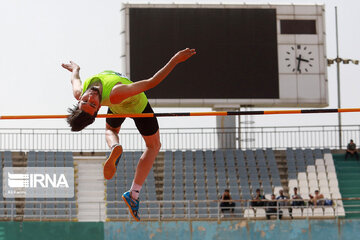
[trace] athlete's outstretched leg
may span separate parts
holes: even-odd
[[[150,136],[143,136],[146,143],[146,148],[144,152],[140,158],[136,170],[135,175],[130,191],[124,193],[122,197],[125,202],[129,208],[130,212],[136,221],[140,220],[138,213],[139,205],[139,201],[138,197],[143,184],[145,181],[153,165],[155,159],[159,151],[161,146],[159,134],[159,129],[157,132]]]
[[[143,185],[153,165],[155,159],[158,154],[161,147],[159,132],[159,129],[154,135],[148,136],[143,136],[144,139],[146,144],[146,148],[139,160],[136,170],[134,179],[134,183],[139,185]]]

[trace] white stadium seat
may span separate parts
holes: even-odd
[[[289,209],[288,208],[284,208],[282,209],[283,217],[289,217],[290,216],[289,213]]]
[[[266,217],[266,214],[265,209],[261,208],[257,208],[259,209],[256,209],[256,218],[262,218]]]
[[[334,216],[334,209],[331,207],[325,207],[324,210],[324,216],[331,217],[329,216]]]
[[[250,217],[254,217],[254,213],[253,209],[245,209],[244,212],[244,216],[245,218]]]
[[[325,186],[328,187],[329,185],[327,179],[320,179],[319,182],[319,186],[321,187]]]
[[[318,187],[310,187],[309,192],[310,194],[314,195],[316,190],[320,190],[319,189]]]
[[[325,172],[322,172],[318,173],[318,177],[317,175],[318,179],[318,180],[327,179],[327,174]]]
[[[339,188],[336,186],[328,186],[331,188],[329,190],[331,194],[338,193],[340,193]]]
[[[342,207],[336,207],[334,211],[335,211],[335,215],[338,216],[345,216],[345,209]]]
[[[331,194],[329,193],[325,193],[323,194],[325,199],[331,199]]]
[[[322,172],[326,172],[325,166],[321,165],[319,166],[317,166],[317,171],[318,173]]]
[[[265,194],[265,199],[270,200],[271,200],[271,194]]]
[[[326,194],[330,196],[330,192],[328,187],[327,186],[323,186],[319,188],[321,189],[319,190],[321,194],[325,195]]]
[[[313,212],[313,216],[317,217],[321,217],[324,216],[323,208],[321,207],[317,207],[315,208],[314,208]]]
[[[340,193],[333,193],[332,195],[332,199],[341,199],[342,197]]]
[[[302,199],[306,200],[310,200],[309,194],[301,194]]]
[[[325,160],[325,165],[328,166],[334,166],[334,162],[332,161]]]
[[[314,171],[314,173],[310,173],[308,174],[308,178],[309,180],[313,180],[313,179],[317,180],[317,175]]]
[[[305,172],[302,172],[298,173],[298,180],[307,180],[307,176]]]
[[[336,187],[334,186],[338,187],[338,180],[336,179],[329,179],[329,184],[330,188],[331,186]]]
[[[315,165],[318,166],[324,166],[324,160],[322,159],[316,159],[315,161]]]
[[[341,200],[335,200],[334,203],[335,201],[335,206],[339,207],[343,207],[343,201]]]
[[[302,187],[308,187],[309,185],[308,186],[308,181],[306,180],[300,180],[299,183],[299,185],[297,185],[301,188]]]
[[[325,153],[324,156],[324,161],[327,162],[325,161],[329,161],[333,162],[333,159],[332,154],[329,153]]]
[[[290,178],[289,183],[288,185],[289,189],[293,189],[294,187],[298,187],[298,183],[296,179],[291,179]]]
[[[304,208],[303,211],[303,217],[309,217],[313,216],[313,213],[312,208]]]
[[[302,217],[302,209],[300,208],[293,208],[292,211],[292,216],[295,217]]]
[[[335,172],[328,172],[328,179],[337,179],[337,176]]]
[[[307,166],[307,171],[308,173],[312,172],[316,172],[315,166],[311,165]]]
[[[298,180],[306,180],[307,178],[306,173],[304,172],[299,172],[298,175]]]
[[[329,174],[331,172],[336,173],[336,171],[335,166],[331,165],[332,166],[328,166],[327,165],[326,170]]]
[[[306,187],[300,187],[300,191],[299,191],[301,195],[309,195],[309,189]]]
[[[318,182],[317,180],[309,180],[309,184],[308,184],[310,188],[318,188],[319,187]]]

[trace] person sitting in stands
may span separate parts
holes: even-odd
[[[275,199],[277,200],[281,200],[283,201],[279,201],[279,206],[282,207],[287,206],[288,204],[288,202],[286,200],[290,199],[286,196],[284,194],[283,190],[279,190],[279,196]]]
[[[310,203],[311,204],[315,206],[319,206],[324,205],[324,195],[319,193],[319,190],[317,190],[316,189],[315,194],[313,197],[310,193],[309,196],[311,200]]]
[[[292,204],[291,202],[291,206],[296,207],[300,207],[305,205],[303,200],[302,202],[302,198],[303,199],[299,193],[298,195],[298,191],[297,187],[294,187],[294,193],[291,198],[292,200],[293,198]],[[293,218],[292,215],[292,208],[289,209],[289,214],[291,218]]]
[[[294,193],[291,198],[294,200],[298,200],[296,201],[292,201],[292,204],[290,205],[295,206],[304,206],[304,201],[299,201],[303,199],[299,193],[298,195],[298,191],[297,187],[294,187]]]
[[[229,189],[225,189],[223,194],[222,194],[220,206],[222,214],[223,213],[226,211],[228,211],[232,213],[233,215],[235,208],[235,202],[231,202],[232,198],[230,194],[230,190]]]
[[[351,156],[352,158],[355,154],[356,159],[359,160],[359,157],[356,149],[356,145],[351,138],[349,145],[348,143],[346,152],[345,156],[345,159],[347,159],[350,154]]]
[[[261,195],[260,189],[256,189],[256,195],[252,198],[251,205],[253,207],[260,207],[264,206],[264,202],[263,200],[265,199],[264,195]]]
[[[266,212],[266,216],[269,221],[272,215],[276,215],[277,214],[278,204],[277,206],[277,201],[274,193],[273,195],[272,193],[271,197],[271,201],[266,202],[266,207],[267,205]],[[283,218],[282,217],[282,212],[280,209],[279,214],[279,219]]]

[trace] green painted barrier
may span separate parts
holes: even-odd
[[[93,223],[87,222],[0,222],[0,240],[79,240],[83,239],[90,240],[104,240],[104,223],[100,222]]]

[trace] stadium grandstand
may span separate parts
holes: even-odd
[[[288,225],[286,232],[291,232],[301,226],[308,235],[316,236],[312,226],[326,227],[324,225],[338,223],[342,230],[347,231],[349,222],[355,223],[360,214],[359,162],[353,157],[345,160],[345,150],[336,148],[337,138],[320,141],[319,136],[333,135],[337,133],[335,125],[331,130],[319,127],[273,128],[253,129],[249,132],[242,132],[243,136],[253,136],[252,146],[247,146],[232,148],[217,148],[219,137],[217,132],[206,129],[195,129],[163,129],[163,149],[159,154],[140,194],[141,204],[140,212],[141,224],[146,224],[151,229],[168,232],[173,224],[188,231],[190,225],[198,235],[206,228],[213,229],[212,223],[231,228],[234,234],[257,236],[256,227],[257,223],[268,228],[264,230],[268,237],[274,236],[269,224],[273,223],[277,232],[281,231],[279,223]],[[61,197],[25,198],[2,196],[0,207],[0,216],[3,223],[20,223],[25,225],[37,222],[53,228],[64,228],[67,223],[74,227],[86,226],[82,231],[75,230],[75,235],[67,238],[86,236],[94,231],[99,235],[93,239],[110,239],[116,239],[116,228],[130,229],[135,226],[127,208],[121,198],[122,193],[130,188],[138,159],[142,153],[143,145],[139,144],[140,139],[133,129],[124,129],[120,140],[128,143],[127,148],[122,155],[115,176],[110,180],[105,180],[102,171],[104,162],[109,154],[99,129],[85,129],[81,135],[60,129],[26,129],[11,131],[3,128],[0,132],[1,145],[0,158],[3,168],[20,167],[69,167],[73,169],[74,177],[74,197]],[[229,189],[235,206],[233,211],[222,211],[221,197],[225,189]],[[267,203],[271,201],[271,193],[278,197],[281,189],[290,200],[276,200],[276,211],[269,213]],[[356,126],[344,126],[344,140],[359,133]],[[263,205],[255,206],[253,200],[258,188],[264,196]],[[323,203],[314,204],[310,197],[318,189],[323,196]],[[300,205],[293,204],[296,200],[291,199],[296,186],[304,204]],[[149,237],[151,230],[142,230],[137,234]],[[43,233],[43,228],[38,227],[28,231],[36,237],[36,229]],[[260,140],[267,147],[261,148],[254,143]],[[234,133],[225,132],[221,138],[225,139]],[[8,179],[2,171],[2,183]],[[14,236],[8,230],[4,231],[6,236]],[[317,146],[310,146],[312,141],[317,142]],[[239,231],[246,226],[249,230]],[[20,227],[11,225],[17,231]],[[284,147],[279,146],[280,138]],[[0,185],[4,194],[4,184]],[[288,136],[285,141],[281,136]],[[316,140],[304,141],[312,138]]]
[[[157,158],[155,166],[147,179],[140,196],[142,200],[141,216],[143,220],[200,219],[218,219],[222,217],[240,219],[266,219],[265,207],[251,207],[251,200],[255,193],[256,189],[260,189],[268,201],[272,193],[277,194],[282,188],[289,197],[293,194],[293,188],[297,187],[303,199],[309,201],[309,194],[313,194],[315,190],[319,190],[324,195],[325,199],[334,200],[330,206],[313,206],[306,204],[304,207],[282,207],[283,217],[290,219],[289,209],[292,208],[292,217],[297,218],[336,218],[345,216],[345,210],[341,192],[342,181],[337,178],[336,163],[329,149],[293,149],[289,148],[284,151],[274,150],[269,148],[252,150],[228,149],[186,151],[178,150],[161,152]],[[128,151],[123,154],[114,178],[108,181],[104,180],[101,174],[102,164],[106,157],[106,153],[84,154],[68,151],[64,152],[40,151],[18,152],[5,151],[0,154],[3,167],[75,167],[75,196],[71,198],[33,198],[17,199],[2,198],[1,218],[5,220],[42,221],[125,221],[129,220],[129,215],[126,207],[121,200],[122,193],[129,189],[134,175],[136,165],[141,153],[140,151]],[[236,204],[234,215],[222,216],[219,202],[222,192],[226,189],[230,189],[231,195]]]

